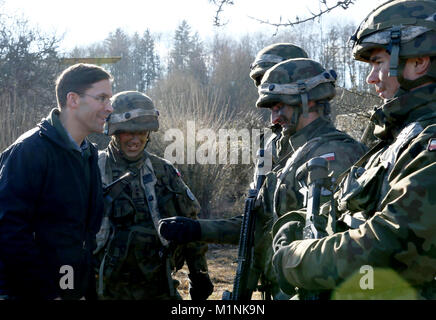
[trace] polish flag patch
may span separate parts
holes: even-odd
[[[175,172],[178,177],[181,177],[181,174],[178,169],[174,167]]]
[[[335,153],[333,152],[329,153],[319,156],[329,161],[334,161],[335,159]],[[436,143],[436,140],[435,141]]]
[[[427,151],[432,151],[436,150],[436,139],[430,139],[428,145],[427,149],[429,150]]]

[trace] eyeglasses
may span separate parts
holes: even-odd
[[[94,96],[89,94],[83,93],[82,96],[87,96],[91,97],[100,103],[104,105],[108,104],[109,103],[111,98],[109,96],[105,95]]]

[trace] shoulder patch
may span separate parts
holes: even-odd
[[[429,139],[429,140],[427,148],[428,151],[432,151],[436,150],[436,139],[434,138],[433,138]]]
[[[195,196],[194,195],[188,187],[186,190],[186,191],[188,198],[193,201],[195,200]]]
[[[333,152],[329,152],[331,153],[327,153],[319,156],[329,161],[334,161],[335,159],[335,153]]]
[[[181,174],[178,169],[173,166],[175,172],[178,177],[181,177]]]

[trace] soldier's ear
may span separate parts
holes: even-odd
[[[421,76],[425,75],[430,68],[431,64],[431,60],[429,56],[424,56],[426,57],[421,57],[411,58],[407,61],[411,64],[412,71],[416,77],[417,78],[421,77]],[[410,80],[415,80],[413,79],[412,79]],[[412,76],[413,78],[413,73]]]
[[[431,60],[429,56],[424,56],[426,57],[421,57],[417,58],[416,66],[417,70],[418,71],[423,74],[427,73],[427,72],[430,68],[431,64]]]

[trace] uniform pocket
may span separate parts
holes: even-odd
[[[121,199],[114,202],[113,215],[114,220],[124,218],[128,216],[134,216],[136,212],[133,202],[126,199]]]
[[[376,208],[378,202],[373,200],[378,199],[384,177],[388,167],[383,163],[381,163],[377,166],[369,169],[360,174],[363,170],[362,168],[352,167],[349,175],[344,185],[342,194],[338,203],[338,208],[340,211],[344,211],[348,210],[354,212],[360,212],[368,217],[368,213],[372,213]]]

